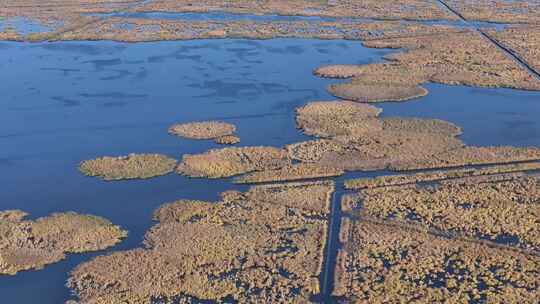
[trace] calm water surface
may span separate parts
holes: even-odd
[[[190,179],[173,174],[145,181],[105,182],[80,175],[76,167],[81,160],[107,155],[149,152],[163,153],[178,159],[185,153],[199,153],[218,146],[210,141],[194,141],[167,135],[167,127],[174,123],[198,120],[219,119],[236,124],[243,145],[263,145],[278,146],[306,139],[294,126],[294,108],[314,100],[333,100],[325,91],[325,86],[336,81],[316,78],[311,73],[314,68],[326,64],[349,63],[368,63],[378,61],[387,51],[362,48],[359,42],[278,39],[263,41],[235,40],[209,40],[129,44],[109,42],[70,42],[33,44],[0,42],[0,171],[0,209],[21,209],[37,217],[60,211],[73,211],[103,216],[130,231],[129,237],[119,245],[107,251],[123,250],[139,246],[146,230],[152,225],[151,212],[163,203],[180,199],[216,200],[219,192],[239,187],[230,185],[230,180],[206,180]],[[540,93],[500,89],[482,89],[429,84],[430,95],[412,102],[381,104],[387,116],[398,115],[446,119],[464,128],[463,140],[472,145],[495,145],[540,146]],[[4,303],[61,303],[70,298],[70,293],[64,286],[69,271],[78,264],[104,252],[79,255],[72,255],[62,262],[47,266],[44,270],[23,272],[11,277],[0,275],[0,293]]]

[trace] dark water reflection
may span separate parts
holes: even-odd
[[[128,44],[109,42],[46,43],[38,44],[0,43],[0,170],[0,210],[17,208],[27,211],[34,217],[67,210],[104,216],[130,231],[128,239],[112,250],[127,249],[139,246],[145,231],[152,225],[151,212],[162,203],[184,198],[191,199],[216,200],[219,192],[234,188],[228,180],[192,180],[174,174],[144,181],[106,182],[81,176],[76,165],[82,160],[104,155],[120,155],[132,152],[159,152],[178,158],[184,153],[198,153],[217,146],[210,141],[193,141],[169,136],[166,131],[169,124],[194,120],[221,119],[236,124],[243,145],[264,145],[279,146],[307,138],[295,129],[293,112],[295,108],[311,100],[332,99],[325,91],[325,85],[334,82],[313,77],[311,71],[320,65],[336,63],[369,63],[377,60],[387,52],[362,48],[359,42],[343,41],[293,40],[278,39],[265,41],[225,40]],[[503,144],[540,146],[540,94],[510,90],[495,90],[429,85],[431,95],[417,101],[395,104],[384,104],[385,114],[442,118],[456,123],[464,127],[463,139],[470,144],[494,145]],[[69,292],[64,286],[69,271],[79,263],[101,253],[71,256],[66,260],[39,271],[23,272],[13,277],[0,277],[0,291],[4,303],[60,303],[69,298]]]

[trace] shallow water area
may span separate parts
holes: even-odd
[[[267,22],[331,22],[354,23],[365,23],[386,20],[384,19],[354,18],[346,17],[330,17],[312,16],[290,15],[254,14],[240,13],[218,12],[192,13],[185,12],[128,12],[104,13],[84,14],[87,16],[92,16],[105,18],[114,17],[156,20],[200,21],[244,21]],[[463,28],[486,28],[498,30],[503,30],[506,26],[505,24],[488,22],[476,21],[467,22],[446,20],[438,20],[416,21],[408,21],[409,22],[427,25],[438,25],[453,26]]]
[[[295,128],[294,109],[310,101],[335,99],[327,94],[325,87],[337,81],[318,78],[312,75],[312,70],[322,65],[335,64],[358,64],[375,62],[390,51],[364,48],[359,42],[310,40],[275,39],[262,41],[238,40],[208,40],[130,44],[112,42],[0,43],[0,68],[10,73],[0,73],[0,119],[2,126],[0,133],[0,167],[4,173],[0,177],[4,191],[0,191],[0,210],[16,208],[30,213],[32,218],[66,210],[103,216],[130,232],[127,239],[106,252],[139,247],[144,233],[152,225],[151,212],[163,203],[181,199],[217,200],[219,192],[234,189],[245,190],[245,186],[233,185],[230,179],[222,180],[191,179],[173,174],[146,180],[107,182],[84,176],[76,170],[80,161],[107,155],[118,156],[133,153],[160,153],[178,159],[185,153],[200,153],[219,146],[212,141],[192,140],[169,135],[166,130],[174,123],[209,120],[220,120],[234,124],[243,146],[265,145],[278,147],[309,138]],[[540,146],[540,93],[501,89],[486,89],[429,84],[429,96],[403,103],[382,103],[383,116],[406,116],[444,119],[461,126],[464,132],[461,137],[468,145],[495,145]],[[61,303],[69,298],[69,291],[64,286],[68,272],[81,262],[101,253],[70,255],[64,261],[48,266],[43,270],[23,272],[13,277],[0,276],[0,290],[5,301],[11,303]],[[386,172],[353,175],[372,176]]]
[[[59,25],[55,25],[55,26],[43,24],[37,21],[22,17],[2,18],[0,16],[0,32],[5,31],[13,31],[19,35],[25,36],[29,34],[49,32]]]

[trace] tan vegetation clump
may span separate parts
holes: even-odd
[[[436,236],[423,231],[387,224],[345,220],[341,235],[344,248],[339,251],[335,283],[333,294],[353,303],[469,303],[474,302],[497,303],[534,303],[540,297],[540,260],[538,256],[510,249],[462,240],[454,240]]]
[[[9,222],[13,222],[20,221],[29,214],[20,210],[6,210],[4,211],[0,211],[0,220]]]
[[[192,177],[219,178],[229,177],[250,172],[277,169],[290,164],[290,159],[285,151],[281,149],[270,147],[230,147],[226,148],[210,150],[202,154],[188,155],[184,155],[181,163],[177,168],[177,173]]]
[[[296,109],[296,120],[298,128],[302,129],[307,135],[322,137],[333,137],[343,135],[349,135],[373,132],[382,130],[382,124],[377,117],[382,111],[381,109],[367,105],[358,104],[347,101],[338,102],[334,101],[322,102],[311,102],[304,106]]]
[[[329,89],[330,93],[344,99],[366,102],[377,101],[400,101],[424,95],[428,92],[418,86],[423,83],[432,82],[454,85],[462,85],[486,87],[500,87],[531,90],[540,90],[540,81],[506,54],[490,41],[478,33],[471,31],[463,32],[445,33],[443,40],[441,35],[424,35],[386,39],[374,39],[363,42],[367,47],[384,48],[402,48],[406,50],[385,57],[390,61],[386,62],[359,66],[352,66],[346,70],[346,74],[333,73],[325,73],[324,67],[314,73],[328,77],[334,76],[340,78],[353,74],[356,76],[348,83],[331,85]]]
[[[533,69],[540,74],[540,28],[535,26],[514,26],[512,27],[507,27],[503,30],[496,31],[494,30],[484,30],[484,32],[510,50],[525,62]],[[540,9],[539,12],[539,24],[540,22]]]
[[[409,52],[395,55],[391,59],[406,65],[417,66],[417,70],[423,69],[430,72],[430,80],[438,83],[454,85],[464,85],[486,87],[499,87],[530,90],[540,90],[540,81],[517,63],[492,43],[477,33],[466,33],[462,34],[452,34],[444,39],[421,39],[413,44],[418,48]],[[407,48],[412,49],[405,42]],[[423,50],[420,48],[428,48]]]
[[[362,203],[361,194],[356,192],[354,193],[347,193],[341,196],[341,201],[340,203],[341,207],[341,211],[345,213],[345,215],[342,219],[342,224],[344,224],[343,219],[345,219],[347,214],[348,215],[353,214],[354,211],[358,211],[362,208]],[[347,227],[342,227],[341,232],[346,235],[350,232]],[[342,240],[346,240],[346,238],[341,238]],[[347,224],[349,223],[348,221]]]
[[[355,65],[351,65],[347,75],[356,74],[349,83],[333,84],[328,87],[328,91],[333,95],[340,98],[362,102],[404,101],[424,96],[428,94],[427,90],[419,85],[429,80],[427,75],[423,73],[413,73],[409,67],[402,65],[381,63],[383,64]],[[324,70],[329,67],[322,67],[315,70],[315,75],[328,78],[352,78],[343,76],[346,74],[330,73]]]
[[[356,82],[355,83],[333,84],[328,87],[328,92],[334,96],[342,99],[368,103],[385,102],[391,101],[395,102],[408,100],[422,97],[427,95],[428,91],[424,88],[420,86],[404,86],[399,84],[389,83],[378,83]]]
[[[351,65],[350,69],[357,70],[353,73],[359,75],[353,78],[353,81],[349,84],[360,83],[375,84],[379,83],[384,84],[394,84],[401,87],[416,86],[429,81],[429,76],[425,73],[417,72],[419,73],[411,73],[411,69],[407,66],[398,64],[382,63],[378,64],[357,65]],[[314,74],[317,75],[328,78],[343,78],[342,75],[336,74],[333,75],[329,73],[322,75],[320,71],[322,69],[324,72],[325,66],[315,69]],[[378,40],[375,40],[370,43],[377,43]]]
[[[0,211],[0,274],[13,275],[20,271],[32,269],[42,269],[45,265],[57,262],[65,258],[65,253],[78,253],[101,250],[112,246],[125,237],[128,233],[103,218],[89,215],[82,215],[74,213],[58,213],[35,220],[24,220],[26,213],[18,210]]]
[[[452,137],[461,134],[461,129],[457,126],[448,122],[436,119],[401,118],[395,117],[380,119],[378,117],[382,110],[373,106],[346,101],[315,101],[301,107],[296,110],[296,117],[297,127],[303,130],[305,134],[324,138],[339,137],[343,138],[350,137],[361,137],[364,135],[375,134],[380,131],[395,132],[428,133],[436,133]]]
[[[349,151],[348,150],[347,147],[343,144],[337,141],[329,139],[318,139],[316,140],[312,140],[291,144],[286,146],[285,148],[292,159],[307,163],[316,163],[320,162],[326,155],[331,154],[343,154]]]
[[[181,201],[170,203],[164,204],[154,211],[154,220],[161,222],[167,222],[176,221],[182,223],[187,223],[193,218],[195,218],[206,215],[207,211],[214,207],[215,202],[208,202],[196,200],[181,200]]]
[[[16,41],[24,39],[14,30],[12,29],[7,28],[9,29],[0,29],[0,40],[12,41]]]
[[[364,171],[379,170],[392,167],[394,163],[406,163],[418,159],[424,159],[443,152],[461,147],[462,142],[453,137],[446,137],[439,134],[433,133],[391,132],[382,131],[371,134],[364,134],[359,137],[341,137],[329,140],[314,140],[290,145],[286,147],[293,159],[311,162],[326,166],[330,166],[349,171],[355,171],[360,170]]]
[[[381,19],[435,20],[440,19],[453,20],[457,18],[433,2],[418,0],[410,0],[398,2],[390,0],[365,0],[361,2],[350,0],[326,1],[296,0],[297,1],[278,0],[258,1],[240,0],[230,1],[222,0],[218,1],[210,0],[201,1],[187,0],[155,0],[137,8],[137,11],[144,12],[150,11],[183,12],[223,12],[261,14],[295,15],[306,16],[341,17],[359,17]]]
[[[225,135],[227,136],[222,136],[215,139],[215,141],[217,144],[228,145],[233,145],[239,143],[240,143],[240,139],[238,136],[232,135]]]
[[[331,206],[331,200],[334,188],[334,182],[330,181],[317,181],[315,182],[300,182],[280,184],[275,184],[252,186],[246,194],[250,198],[270,204],[276,204],[287,207],[300,209],[304,213],[308,213],[315,216],[323,216],[329,213]]]
[[[96,176],[108,181],[128,179],[144,179],[164,175],[174,171],[177,161],[164,155],[156,154],[129,154],[128,156],[116,157],[110,157],[106,156],[92,160],[88,160],[81,162],[79,169],[82,173],[88,176]]]
[[[318,68],[314,70],[313,74],[320,77],[326,78],[330,78],[343,79],[355,77],[362,75],[362,71],[359,66],[353,65],[345,65],[333,65],[323,66]]]
[[[235,178],[234,182],[238,184],[266,183],[273,182],[279,182],[300,180],[320,178],[333,177],[344,174],[343,170],[330,166],[322,166],[317,164],[303,163],[286,166],[278,169],[254,172]]]
[[[428,36],[434,36],[443,37],[450,33],[457,33],[466,32],[467,30],[463,28],[450,25],[444,25],[442,21],[440,24],[435,24],[412,22],[401,20],[394,21],[381,21],[363,22],[357,26],[360,33],[360,40],[364,41],[377,40],[395,39],[403,37]]]
[[[456,185],[486,183],[493,183],[498,182],[511,181],[519,179],[530,175],[525,172],[514,172],[510,173],[502,173],[498,174],[484,175],[468,176],[460,178],[452,179],[441,180],[439,183],[442,185]]]
[[[196,122],[180,124],[175,124],[169,128],[169,133],[175,135],[188,138],[195,139],[216,139],[225,136],[231,135],[236,131],[236,127],[233,125],[228,123],[217,121],[206,121],[204,122]]]
[[[440,134],[444,136],[456,136],[461,134],[462,132],[461,128],[449,122],[437,119],[427,119],[409,118],[392,117],[388,118],[385,118],[382,120],[383,128],[386,131],[407,132],[424,133],[433,133]]]
[[[378,118],[380,110],[372,106],[345,101],[342,102],[313,102],[297,109],[297,125],[304,133],[323,138],[287,145],[285,148],[291,159],[306,163],[311,163],[340,170],[355,171],[360,170],[365,171],[386,169],[401,170],[447,168],[471,165],[503,164],[508,163],[540,160],[540,148],[492,147],[467,147],[457,137],[461,132],[461,128],[449,122],[435,119],[402,118],[398,117]]]
[[[402,163],[419,159],[429,158],[434,155],[462,147],[463,143],[455,137],[461,131],[458,127],[450,123],[438,120],[394,118],[378,119],[380,110],[372,106],[346,102],[318,102],[310,103],[297,110],[297,124],[307,135],[314,135],[326,138],[292,144],[285,147],[291,158],[303,162],[312,163],[344,170],[375,170],[387,168],[396,163]]]
[[[532,161],[540,160],[540,149],[535,147],[524,148],[520,148],[508,146],[488,147],[482,147],[468,146],[458,149],[450,150],[446,152],[435,155],[430,158],[419,159],[393,163],[391,169],[399,171],[432,168],[448,168],[472,165],[505,164],[506,163]]]
[[[473,168],[459,169],[444,171],[437,171],[404,175],[396,175],[382,176],[374,178],[364,178],[352,179],[345,181],[345,189],[356,190],[395,186],[399,186],[418,183],[421,182],[432,182],[448,180],[461,179],[469,177],[486,176],[501,174],[540,170],[540,162],[533,162],[531,163],[522,163],[506,165],[493,166],[481,168]]]
[[[77,267],[71,274],[68,284],[80,298],[81,303],[149,303],[157,299],[163,302],[206,301],[251,303],[258,302],[277,302],[306,303],[312,295],[319,293],[319,277],[322,263],[327,221],[322,216],[327,214],[330,197],[333,190],[333,183],[303,183],[285,185],[256,187],[245,193],[231,191],[223,194],[223,201],[214,203],[191,201],[180,201],[165,205],[156,211],[155,218],[160,221],[146,233],[144,248],[114,253],[110,255],[98,257]]]
[[[521,247],[535,250],[540,252],[540,226],[538,222],[540,215],[540,181],[535,178],[525,178],[517,179],[515,176],[512,180],[499,182],[474,182],[470,178],[467,182],[446,184],[436,187],[418,187],[390,189],[386,191],[377,191],[365,190],[361,192],[362,208],[362,214],[378,218],[390,218],[421,223],[427,227],[439,230],[453,232],[473,238],[478,237],[495,241],[515,243]]]
[[[468,20],[504,23],[523,23],[540,24],[540,4],[537,0],[520,1],[498,0],[444,0],[444,2],[461,15]]]

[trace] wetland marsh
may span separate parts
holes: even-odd
[[[338,303],[398,303],[402,301],[480,303],[535,303],[540,296],[540,197],[540,86],[535,3],[520,5],[501,0],[492,8],[483,1],[364,1],[273,1],[251,2],[164,0],[137,1],[79,0],[75,3],[8,0],[0,6],[0,122],[0,170],[0,294],[9,303]]]

